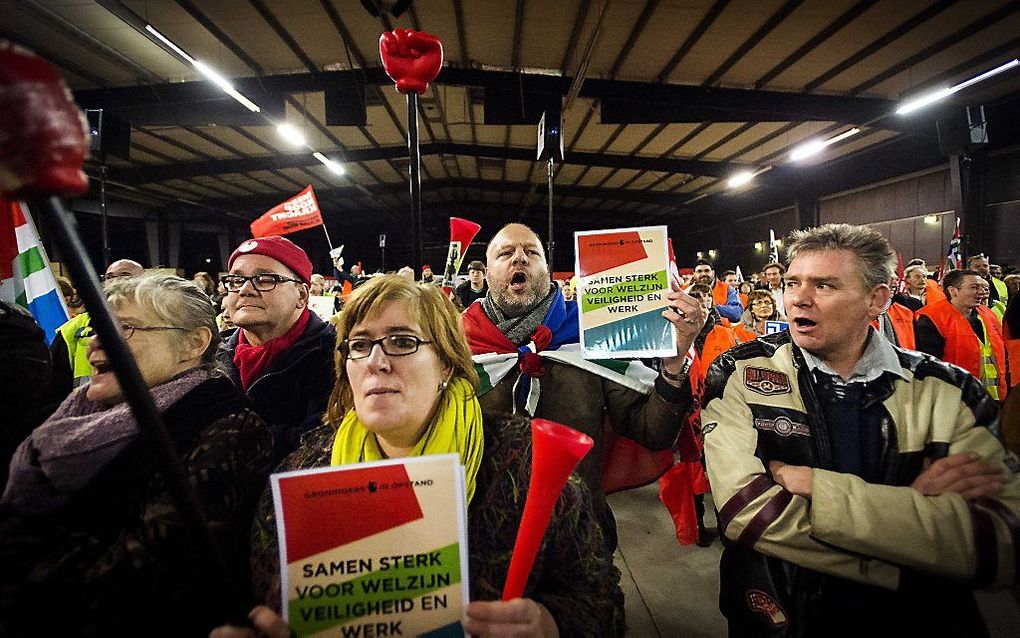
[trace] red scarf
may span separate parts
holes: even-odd
[[[278,355],[295,344],[305,331],[310,318],[310,312],[307,306],[291,328],[282,336],[272,339],[261,346],[249,344],[247,340],[243,329],[239,331],[238,344],[234,353],[233,361],[239,372],[243,388],[246,393],[250,385],[266,371]]]

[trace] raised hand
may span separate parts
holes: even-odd
[[[64,81],[47,62],[27,50],[0,39],[0,196],[11,198],[54,195],[71,195],[83,193],[89,185],[82,166],[88,147],[87,124],[83,115],[74,103]]]
[[[438,75],[443,63],[443,51],[441,42],[437,37],[425,32],[399,29],[380,35],[380,54],[386,74],[395,81],[397,90],[402,93],[410,93],[421,94],[427,91],[429,85]]]

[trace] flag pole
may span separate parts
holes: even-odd
[[[130,350],[108,306],[94,269],[88,260],[86,250],[76,231],[72,217],[56,195],[31,201],[30,209],[38,212],[53,234],[53,238],[90,316],[90,323],[103,343],[103,348],[140,429],[149,440],[156,457],[156,466],[162,475],[175,505],[185,524],[209,562],[213,577],[222,587],[225,617],[235,623],[246,623],[248,605],[239,583],[234,577],[208,526],[199,501],[178,457],[166,427]]]
[[[328,231],[324,222],[323,222],[322,226],[330,251],[334,250],[333,249],[333,245],[330,238]]]

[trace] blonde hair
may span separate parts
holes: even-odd
[[[179,327],[191,332],[204,327],[210,330],[211,336],[210,342],[201,358],[202,363],[209,364],[214,362],[220,336],[216,321],[216,312],[211,304],[208,296],[195,282],[171,275],[152,273],[131,277],[118,278],[106,283],[104,290],[111,308],[120,308],[126,303],[133,303],[152,312],[163,325]]]
[[[398,275],[384,275],[372,279],[353,291],[335,322],[338,345],[346,340],[352,329],[372,314],[381,311],[387,304],[406,300],[409,317],[420,326],[425,340],[431,341],[442,366],[452,371],[451,379],[463,378],[476,390],[478,385],[478,376],[473,363],[460,316],[453,304],[438,286],[428,284],[420,285],[409,281]],[[335,355],[337,380],[328,402],[324,422],[337,427],[348,411],[354,407],[353,395],[343,356],[338,350]]]

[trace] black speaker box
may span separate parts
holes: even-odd
[[[365,126],[367,122],[367,115],[365,103],[361,89],[363,87],[349,87],[339,89],[329,89],[324,92],[325,118],[327,126]]]
[[[131,127],[129,123],[100,109],[98,110],[86,110],[90,137],[90,153],[98,155],[107,154],[126,160],[130,160],[130,135]]]
[[[547,161],[562,162],[564,158],[562,127],[562,114],[558,111],[545,111],[539,121],[538,128],[537,151],[537,161]]]
[[[943,155],[951,155],[975,150],[988,142],[987,124],[983,106],[954,108],[949,114],[940,118],[937,122],[937,127],[940,150]]]

